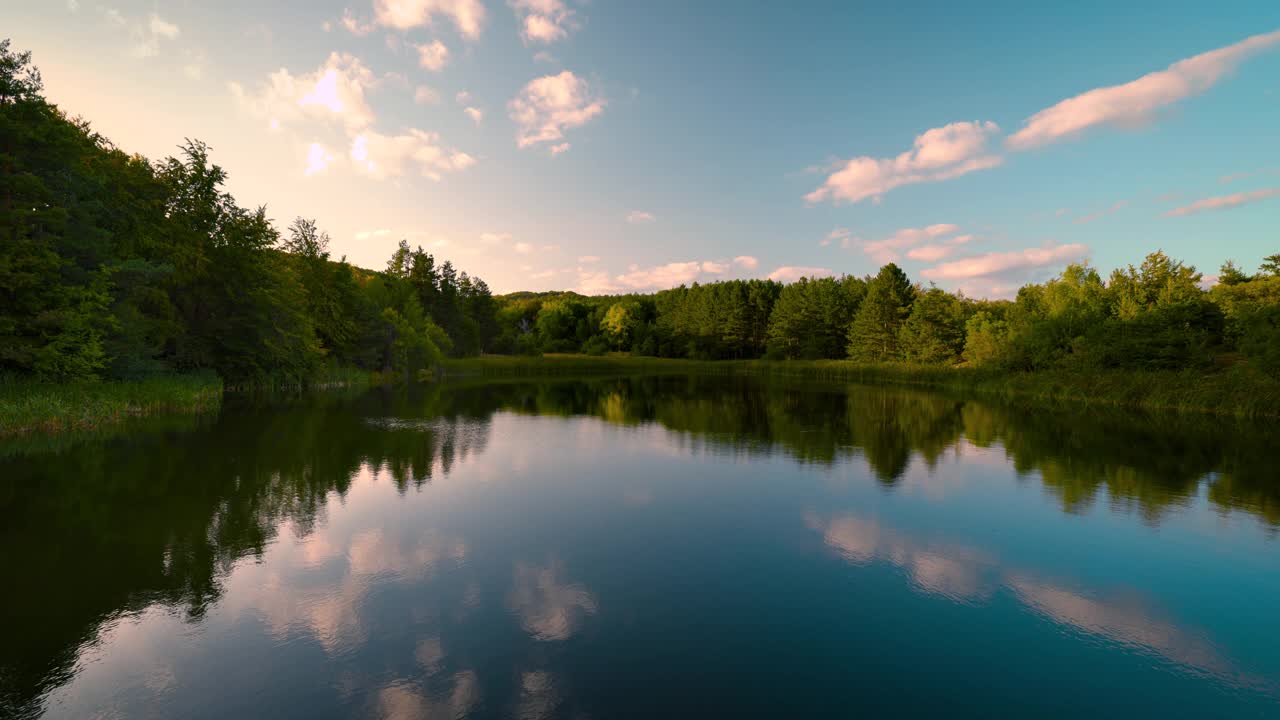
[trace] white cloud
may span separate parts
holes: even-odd
[[[605,295],[618,293],[621,289],[613,281],[608,272],[603,270],[589,271],[580,269],[578,281],[574,291],[584,295]]]
[[[794,282],[803,277],[810,278],[830,277],[834,275],[833,271],[828,268],[801,266],[782,266],[777,268],[766,277],[771,280],[786,283]]]
[[[616,276],[617,282],[632,289],[660,289],[673,287],[692,282],[703,272],[701,261],[689,261],[687,262],[675,262],[650,268],[631,267],[628,273]]]
[[[466,107],[463,112],[473,120],[476,125],[480,124],[483,118],[483,111],[474,107]]]
[[[961,280],[998,274],[1016,270],[1039,267],[1057,263],[1083,259],[1089,252],[1088,246],[1081,244],[1055,245],[1050,244],[1042,247],[999,253],[991,253],[953,261],[923,270],[920,274],[926,279],[937,280]]]
[[[955,233],[959,229],[957,225],[951,224],[935,224],[921,228],[906,228],[896,231],[893,235],[876,241],[864,242],[862,246],[863,251],[879,262],[884,263],[894,262],[900,259],[902,250],[915,246],[923,242]]]
[[[511,118],[518,126],[517,145],[522,148],[546,142],[562,141],[565,130],[583,125],[604,110],[605,102],[595,97],[586,81],[566,70],[556,75],[548,75],[531,80],[508,105]]]
[[[340,22],[344,28],[354,35],[362,37],[371,33],[375,29],[375,25],[371,22],[358,18],[348,9],[344,9],[343,15]]]
[[[504,243],[510,241],[513,236],[509,233],[493,233],[485,232],[479,236],[481,241],[489,245]]]
[[[374,238],[383,237],[391,234],[391,229],[378,229],[376,230],[357,232],[354,237],[358,240],[364,240]]]
[[[270,74],[264,84],[252,94],[237,82],[230,83],[231,92],[246,110],[267,120],[273,127],[296,122],[306,118],[340,121],[348,130],[353,131],[372,125],[376,117],[365,98],[365,91],[378,83],[374,75],[355,55],[334,52],[316,71],[295,77],[288,69],[282,68]]]
[[[357,170],[376,179],[402,176],[416,171],[420,176],[439,181],[443,173],[464,170],[475,163],[474,158],[464,152],[440,146],[438,134],[410,128],[403,134],[391,136],[371,131],[366,131],[354,137],[349,155]]]
[[[131,24],[115,9],[107,9],[103,11],[110,23],[119,27],[128,27],[130,36],[134,44],[130,51],[133,56],[140,59],[155,57],[159,54],[161,41],[174,41],[181,35],[180,27],[163,19],[156,13],[151,13],[144,22],[138,22]]]
[[[167,39],[175,39],[180,35],[180,30],[178,26],[172,23],[165,21],[156,14],[152,13],[149,18],[148,25],[150,31],[153,35]]]
[[[960,235],[946,240],[940,243],[930,244],[913,248],[906,253],[908,258],[927,262],[934,262],[951,256],[958,250],[959,246],[969,243],[975,238],[971,235]]]
[[[570,149],[571,145],[567,142],[550,146],[549,151],[552,156],[558,155]]]
[[[1203,212],[1230,209],[1280,195],[1280,187],[1276,187],[1203,199],[1167,212],[1167,216],[1185,216]]]
[[[845,228],[835,228],[825,237],[819,241],[819,245],[823,247],[828,246],[837,241],[839,241],[842,247],[848,247],[852,236],[851,230]]]
[[[420,105],[425,104],[437,104],[440,100],[439,94],[435,90],[428,86],[420,85],[415,89],[414,98],[415,103]]]
[[[458,92],[455,96],[456,102],[460,105],[466,105],[470,103],[471,95],[468,91],[464,90]]]
[[[528,254],[534,251],[534,247],[532,244],[524,242],[518,242],[513,245],[514,251],[520,254]]]
[[[1129,83],[1094,89],[1060,102],[1031,116],[1020,130],[1008,138],[1006,145],[1015,150],[1027,150],[1074,137],[1095,126],[1135,126],[1149,122],[1158,110],[1206,91],[1248,57],[1280,43],[1280,30],[1253,36],[1237,43],[1176,62],[1164,70],[1151,73]]]
[[[656,219],[653,214],[645,211],[633,210],[627,214],[625,219],[627,223],[634,224],[642,224],[654,222]]]
[[[702,261],[701,266],[702,272],[710,274],[722,274],[728,272],[730,265],[726,263],[711,261]]]
[[[418,53],[419,66],[433,72],[439,72],[447,64],[449,56],[449,49],[437,39],[429,43],[415,46]]]
[[[325,146],[317,142],[313,142],[308,146],[307,157],[307,166],[304,172],[304,176],[309,176],[323,172],[335,160],[335,155],[328,150]]]
[[[533,56],[534,62],[544,62],[552,64],[557,62],[556,58],[549,52],[545,51],[538,51]]]
[[[600,257],[593,255],[586,255],[577,257],[577,262],[583,264],[588,264],[595,263],[600,261]]]
[[[806,195],[805,200],[812,204],[824,201],[856,203],[868,198],[876,199],[892,189],[909,184],[947,180],[972,172],[1001,165],[1002,158],[987,151],[988,140],[1000,130],[994,122],[955,122],[926,132],[916,137],[912,149],[891,158],[856,157],[847,161],[828,177],[821,187]]]
[[[510,4],[518,18],[522,18],[521,35],[525,43],[537,42],[549,44],[566,37],[569,29],[575,28],[572,19],[573,12],[560,0],[511,0]]]
[[[418,27],[430,25],[436,15],[448,17],[463,36],[469,39],[475,39],[479,37],[486,13],[483,4],[478,0],[374,0],[375,19],[381,25],[398,30],[407,30]]]
[[[754,270],[758,267],[759,263],[758,259],[752,256],[742,255],[744,256],[738,256],[733,259],[733,263],[738,266],[748,270]]]

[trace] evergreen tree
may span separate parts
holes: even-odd
[[[882,362],[900,359],[901,355],[898,340],[898,334],[909,313],[917,293],[906,275],[896,264],[891,263],[884,266],[868,284],[866,294],[853,321],[849,326],[847,351],[849,358],[865,362]]]
[[[930,364],[955,364],[959,359],[965,345],[965,311],[960,299],[935,287],[918,295],[912,306],[910,314],[900,330],[899,341],[903,358],[911,362]]]

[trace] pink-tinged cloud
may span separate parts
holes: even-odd
[[[951,256],[958,250],[959,246],[969,243],[975,238],[971,235],[960,235],[940,243],[926,245],[911,249],[907,253],[907,258],[928,262],[934,262]]]
[[[824,201],[856,203],[869,198],[877,199],[890,190],[908,184],[941,181],[1000,165],[1002,158],[987,151],[989,139],[1000,131],[995,122],[955,122],[924,132],[915,139],[912,149],[892,158],[854,157],[832,172],[822,186],[805,196],[807,203],[814,204]]]
[[[835,228],[825,237],[819,243],[820,246],[825,247],[830,245],[835,242],[839,241],[842,247],[848,247],[849,242],[852,237],[852,232],[846,228]]]
[[[638,210],[632,210],[625,218],[627,223],[634,224],[644,224],[654,222],[656,218],[652,213]]]
[[[511,0],[510,4],[518,17],[523,16],[521,26],[521,36],[525,43],[552,43],[566,37],[569,30],[577,24],[572,21],[573,12],[560,0]]]
[[[250,114],[263,118],[274,129],[308,120],[336,121],[353,132],[373,124],[377,117],[365,97],[366,91],[378,85],[378,80],[359,58],[349,54],[334,52],[316,71],[295,76],[285,67],[271,73],[256,91],[250,91],[238,82],[229,83],[229,88],[241,107]]]
[[[733,264],[748,270],[754,270],[758,267],[759,263],[758,259],[752,256],[744,256],[746,255],[733,258]]]
[[[556,143],[562,140],[567,129],[582,126],[604,111],[605,101],[596,97],[587,82],[570,71],[566,70],[556,75],[548,75],[531,80],[508,105],[510,116],[518,127],[517,144],[523,148],[546,142]]]
[[[780,266],[767,276],[770,280],[786,283],[794,282],[803,277],[812,279],[833,276],[834,272],[828,268],[799,266]]]
[[[1122,200],[1115,203],[1108,208],[1084,216],[1078,217],[1072,221],[1076,224],[1087,224],[1120,211],[1129,206],[1130,202],[1126,200]]]
[[[670,263],[652,268],[633,268],[628,273],[617,276],[616,280],[621,284],[634,289],[657,288],[667,288],[695,281],[702,271],[702,263],[695,261]]]
[[[1164,70],[1151,73],[1129,83],[1094,89],[1056,104],[1031,116],[1020,130],[1007,139],[1006,144],[1012,150],[1028,150],[1077,136],[1090,128],[1101,125],[1132,126],[1147,123],[1158,110],[1208,90],[1249,56],[1280,44],[1280,30],[1254,36],[1237,43],[1176,62]]]
[[[1089,252],[1088,246],[1081,244],[1048,246],[1001,253],[990,253],[949,262],[921,271],[921,277],[932,280],[961,280],[992,275],[1016,270],[1040,267],[1056,263],[1083,259]]]
[[[1171,216],[1185,216],[1205,212],[1230,209],[1280,195],[1280,187],[1276,188],[1269,188],[1204,199],[1170,211],[1165,214]]]
[[[352,163],[356,170],[375,179],[383,179],[415,173],[438,182],[444,173],[464,170],[475,164],[475,159],[467,153],[441,145],[439,134],[410,128],[403,134],[391,136],[371,131],[366,131],[354,137],[349,154]]]
[[[879,240],[862,243],[862,250],[879,262],[884,263],[894,262],[900,259],[901,251],[926,241],[952,234],[959,229],[955,224],[936,224],[921,228],[906,228],[898,230],[891,236]]]
[[[437,39],[432,42],[416,46],[419,65],[424,69],[434,72],[438,72],[444,68],[449,58],[449,48]]]
[[[709,261],[703,261],[701,266],[702,272],[710,274],[722,274],[728,271],[730,268],[729,264],[721,262]]]
[[[479,37],[486,13],[484,5],[478,0],[374,0],[373,5],[376,23],[397,30],[406,30],[432,24],[434,16],[439,15],[450,18],[460,33],[469,39],[475,39]]]

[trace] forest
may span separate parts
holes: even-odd
[[[46,99],[30,54],[11,50],[8,40],[0,42],[0,376],[7,382],[94,382],[213,372],[230,386],[317,384],[357,371],[410,379],[427,376],[446,358],[489,354],[610,353],[696,359],[849,359],[857,362],[986,367],[1023,371],[1054,369],[1204,370],[1243,364],[1280,377],[1280,254],[1272,255],[1251,275],[1227,261],[1210,289],[1199,270],[1158,252],[1105,278],[1088,264],[1070,265],[1056,278],[1023,287],[1014,300],[979,300],[916,283],[892,263],[871,277],[803,278],[789,285],[761,279],[733,280],[625,296],[585,296],[570,292],[493,294],[484,281],[402,240],[382,270],[368,270],[330,256],[328,235],[311,220],[297,217],[282,233],[264,206],[244,207],[226,189],[227,175],[199,140],[186,140],[175,156],[155,161],[120,150],[82,119],[69,117]]]

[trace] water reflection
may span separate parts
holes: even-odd
[[[1030,573],[1006,566],[993,554],[959,544],[935,541],[922,542],[905,533],[884,527],[874,519],[845,514],[823,521],[816,513],[807,512],[803,519],[805,526],[821,534],[826,545],[851,564],[863,566],[876,561],[891,563],[906,573],[914,590],[964,604],[988,602],[999,589],[1006,589],[1027,608],[1068,629],[1162,658],[1185,672],[1209,677],[1237,686],[1276,695],[1278,689],[1268,681],[1245,674],[1219,652],[1203,631],[1191,630],[1163,617],[1156,605],[1133,590],[1108,596],[1101,593],[1077,590],[1034,577]]]
[[[516,564],[512,590],[508,602],[510,607],[521,619],[522,625],[534,639],[542,641],[556,641],[568,639],[582,615],[596,613],[596,602],[592,594],[579,584],[568,583],[561,580],[562,569],[559,563],[553,562],[546,566],[532,566],[521,563]]]
[[[0,573],[23,590],[0,596],[0,612],[22,621],[0,646],[0,717],[71,716],[109,696],[122,716],[170,716],[191,705],[191,685],[237,647],[260,653],[241,670],[247,684],[266,664],[331,669],[334,676],[283,677],[277,697],[205,697],[208,707],[254,714],[264,700],[305,695],[318,704],[293,710],[318,715],[558,717],[582,705],[572,669],[585,642],[610,629],[611,613],[640,590],[610,577],[610,571],[653,584],[651,602],[675,602],[691,581],[664,574],[633,534],[688,521],[726,534],[647,538],[673,554],[730,544],[727,527],[767,539],[802,513],[804,530],[854,567],[888,563],[922,596],[976,610],[1013,597],[1023,610],[1076,633],[1147,654],[1197,675],[1238,686],[1264,686],[1208,638],[1153,600],[1086,579],[1050,583],[1045,560],[1002,560],[1009,551],[989,541],[952,542],[904,530],[875,512],[847,512],[814,502],[790,510],[787,493],[802,493],[802,477],[819,476],[823,502],[872,496],[887,502],[947,503],[980,496],[998,516],[1008,492],[1028,486],[1067,519],[1102,513],[1128,526],[1159,528],[1178,518],[1202,519],[1205,507],[1271,537],[1280,527],[1280,489],[1270,459],[1275,433],[1266,427],[1102,414],[1075,416],[997,406],[924,392],[698,377],[479,383],[354,396],[314,396],[266,405],[227,403],[220,416],[47,447],[0,446]],[[777,504],[778,521],[736,505],[757,496]],[[707,478],[727,465],[743,484],[716,486]],[[983,481],[1000,484],[1002,495],[974,495]],[[789,559],[758,564],[761,573],[779,572]],[[591,506],[596,487],[609,499]],[[533,548],[528,538],[557,538]]]
[[[807,513],[804,519],[806,526],[823,534],[825,542],[851,564],[865,565],[875,560],[887,561],[905,570],[917,591],[938,595],[959,602],[977,602],[989,598],[995,587],[982,576],[995,565],[989,556],[973,548],[947,544],[920,544],[907,535],[882,527],[876,520],[848,515],[837,516],[824,523],[815,513]]]

